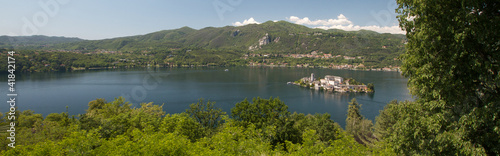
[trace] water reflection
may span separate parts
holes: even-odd
[[[69,106],[70,114],[78,114],[86,112],[88,102],[97,98],[104,98],[111,102],[114,98],[130,92],[134,87],[142,85],[144,77],[150,73],[161,78],[161,83],[155,88],[146,92],[147,96],[143,101],[132,101],[135,107],[140,102],[153,102],[160,105],[164,103],[164,110],[168,113],[179,113],[185,111],[189,104],[197,102],[200,97],[213,101],[225,111],[229,113],[231,108],[237,103],[246,98],[251,99],[258,96],[263,98],[278,97],[288,105],[291,112],[310,113],[328,113],[332,115],[332,119],[340,124],[344,125],[347,106],[352,98],[356,98],[359,103],[363,104],[361,112],[367,118],[373,120],[380,110],[391,100],[412,100],[406,88],[407,80],[395,72],[376,72],[305,68],[277,68],[255,67],[232,67],[227,72],[222,68],[177,68],[123,69],[84,71],[37,73],[28,73],[20,74],[16,81],[19,97],[19,109],[23,110],[30,109],[42,114],[57,113],[65,111],[65,106]],[[351,77],[363,83],[373,83],[375,87],[375,93],[335,93],[313,90],[286,84],[286,82],[297,80],[311,73],[315,73],[319,78],[328,75],[335,75],[347,78]],[[9,109],[4,105],[0,105],[0,111]],[[6,76],[0,76],[1,81],[6,83]],[[5,95],[8,91],[0,89],[0,94]],[[1,99],[6,100],[4,95]]]

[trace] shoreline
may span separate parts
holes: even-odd
[[[342,70],[363,71],[372,71],[393,72],[398,72],[402,73],[399,67],[390,68],[390,70],[386,69],[390,67],[378,68],[365,69],[353,68],[335,68],[327,66],[295,66],[273,65],[256,65],[234,66],[229,66],[207,65],[192,65],[170,66],[160,66],[156,65],[158,66],[126,66],[98,67],[87,68],[81,67],[70,67],[69,70],[62,70],[40,71],[22,71],[22,73],[36,73],[57,72],[61,72],[82,71],[103,70],[114,69],[121,69],[142,68],[187,68],[208,67],[259,67],[280,68],[303,68],[324,69],[333,69]],[[386,68],[385,70],[383,69]]]

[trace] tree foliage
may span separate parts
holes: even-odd
[[[251,123],[256,124],[257,128],[261,128],[267,125],[273,125],[279,122],[278,120],[282,120],[290,115],[288,108],[284,103],[277,98],[263,99],[259,97],[253,99],[251,104],[247,99],[243,101],[236,104],[234,108],[231,109],[231,116],[237,121],[241,121],[245,126]]]
[[[368,83],[367,86],[369,92],[374,92],[375,91],[374,86],[372,83]]]
[[[317,114],[313,115],[309,114],[307,115],[300,113],[292,113],[291,118],[294,122],[294,128],[295,128],[301,133],[305,132],[308,129],[315,130],[315,132],[318,136],[318,139],[323,142],[329,142],[329,141],[338,139],[339,136],[342,130],[342,128],[336,123],[332,120],[330,119],[330,115],[326,113],[324,114]]]
[[[373,124],[371,120],[366,119],[363,115],[362,117],[360,110],[361,110],[361,104],[358,103],[354,97],[349,104],[347,113],[346,124],[346,131],[351,135],[353,135],[356,140],[357,141],[365,145],[369,145],[376,140],[374,140],[373,132],[372,127],[373,129]]]
[[[194,103],[189,106],[189,109],[186,110],[186,112],[204,127],[210,129],[215,129],[223,123],[222,117],[225,115],[225,111],[224,113],[221,108],[219,108],[215,107],[215,102],[212,102],[208,100],[205,104],[203,100],[204,99],[199,99],[199,102],[195,104]]]
[[[397,100],[393,100],[385,106],[384,105],[384,109],[379,111],[379,115],[377,116],[375,120],[374,131],[374,135],[379,139],[383,139],[387,138],[390,134],[392,134],[394,130],[393,125],[399,120],[397,119],[402,119],[401,114],[398,109],[397,111],[398,106],[398,102]],[[404,105],[411,102],[407,101],[404,101],[406,102],[400,104],[400,105]]]
[[[32,111],[23,111],[22,116],[18,122],[24,123],[16,128],[16,149],[5,146],[0,147],[0,155],[339,155],[365,155],[369,154],[390,155],[394,154],[391,149],[366,147],[358,143],[337,124],[331,120],[329,114],[304,115],[296,113],[290,114],[285,104],[277,98],[263,99],[255,98],[252,104],[245,100],[237,104],[233,110],[239,113],[237,118],[230,118],[226,115],[220,116],[224,122],[218,125],[218,130],[210,134],[202,124],[192,114],[184,113],[164,115],[162,107],[151,103],[143,103],[137,108],[132,108],[132,105],[120,97],[111,102],[99,99],[89,102],[89,108],[86,113],[78,116],[79,118],[68,117],[67,112],[50,114],[45,119],[41,118],[41,114],[36,114]],[[191,107],[203,107],[198,113],[212,109],[217,110],[211,102],[204,103],[200,101],[199,105],[193,103]],[[248,112],[262,112],[261,117],[269,117],[269,119],[258,119],[250,114],[243,114],[242,108],[255,109]],[[1,133],[0,143],[6,145],[9,141]],[[257,123],[263,120],[265,124]],[[244,118],[247,122],[242,122]]]
[[[479,0],[445,1],[429,0],[397,0],[400,26],[406,31],[408,40],[407,51],[402,57],[403,63],[402,70],[404,75],[408,77],[410,92],[418,97],[418,101],[410,105],[400,105],[398,109],[404,112],[403,118],[398,121],[393,129],[397,130],[393,136],[393,141],[405,144],[396,148],[399,152],[409,154],[444,154],[448,155],[463,154],[469,155],[484,152],[489,155],[500,155],[500,149],[500,108],[500,67],[499,63],[500,57],[500,5],[499,1]]]
[[[361,121],[363,118],[360,111],[361,107],[361,105],[357,102],[355,98],[353,98],[350,103],[349,101],[347,116],[346,121],[346,131],[352,134],[356,134],[359,130],[360,129],[356,126],[360,125]]]

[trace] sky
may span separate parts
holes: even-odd
[[[312,28],[331,29],[341,29],[350,31],[363,29],[376,31],[382,33],[404,34],[398,26],[395,10],[397,6],[394,0],[310,0],[306,1],[290,0],[275,0],[269,1],[251,0],[124,0],[16,0],[0,0],[0,35],[17,36],[25,36],[38,35],[75,37],[92,40],[147,34],[157,31],[175,29],[186,26],[196,29],[208,27],[240,26],[248,24],[257,24],[269,21],[286,21],[307,26]]]

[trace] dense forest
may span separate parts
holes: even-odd
[[[213,155],[313,155],[317,154],[330,155],[336,154],[345,155],[363,155],[372,154],[395,155],[390,149],[385,142],[380,141],[371,133],[372,122],[363,118],[359,113],[360,105],[354,99],[350,104],[347,121],[349,125],[346,132],[338,124],[331,120],[329,114],[314,114],[316,115],[289,112],[286,105],[277,98],[262,99],[258,97],[250,101],[246,99],[236,104],[231,110],[231,115],[226,115],[214,102],[201,100],[197,103],[191,104],[184,113],[176,114],[165,114],[161,106],[150,103],[142,103],[139,108],[131,108],[131,104],[120,97],[111,102],[101,99],[89,102],[86,113],[75,116],[69,116],[67,112],[50,114],[45,117],[32,111],[28,110],[17,112],[15,144],[15,148],[1,146],[0,155]],[[2,121],[3,134],[9,128],[4,121],[8,120],[6,114]],[[6,137],[0,137],[0,144],[6,145],[12,142]]]
[[[354,98],[348,105],[345,130],[329,118],[328,114],[309,115],[288,112],[286,105],[277,98],[244,100],[236,104],[229,115],[217,108],[214,102],[204,101],[189,105],[185,113],[175,114],[165,114],[161,106],[145,103],[138,108],[134,108],[122,98],[118,98],[111,102],[99,99],[89,102],[89,107],[85,114],[70,117],[67,112],[50,114],[45,117],[28,110],[16,113],[16,148],[1,146],[1,155],[500,155],[500,28],[500,5],[497,1],[477,0],[443,1],[433,0],[397,0],[400,26],[407,32],[406,37],[408,41],[404,54],[400,57],[402,74],[407,77],[410,93],[416,97],[416,101],[393,101],[387,104],[373,122],[363,117],[360,113],[361,105]],[[6,112],[1,128],[6,136],[10,121]],[[0,137],[0,142],[5,145],[11,142],[7,137]],[[222,42],[214,42],[213,47],[223,47]],[[175,38],[184,34],[175,33],[168,36]],[[202,42],[191,43],[186,38],[185,43],[195,45]],[[208,34],[216,28],[206,28]],[[194,30],[184,27],[186,33]],[[82,53],[81,56],[94,57]],[[71,45],[75,43],[62,43]]]

